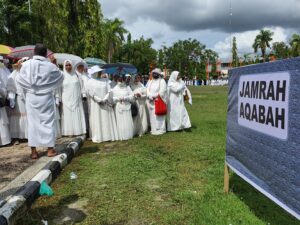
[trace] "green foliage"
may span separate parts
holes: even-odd
[[[290,42],[292,56],[295,57],[300,56],[300,35],[298,34],[293,34],[291,39]]]
[[[29,13],[28,6],[28,0],[1,0],[0,3],[0,42],[6,44],[10,46],[15,46],[23,44],[24,42],[31,43],[32,41],[31,31],[32,27],[30,22],[32,18]]]
[[[218,57],[217,53],[209,49],[206,49],[205,45],[204,45],[195,39],[190,39],[185,40],[180,40],[176,42],[171,46],[169,48],[165,47],[158,53],[161,55],[158,55],[159,63],[158,65],[161,66],[162,58],[167,67],[167,68],[173,70],[177,70],[184,76],[190,77],[197,76],[198,78],[205,79],[205,64],[208,62],[215,64]]]
[[[289,47],[283,42],[274,42],[272,46],[272,52],[276,58],[277,59],[284,59],[289,57]]]
[[[156,50],[151,47],[154,41],[150,38],[148,39],[144,39],[143,35],[140,39],[134,40],[132,43],[131,39],[131,35],[129,34],[127,39],[127,43],[123,44],[121,48],[117,57],[118,61],[127,62],[132,64],[136,66],[140,74],[148,74],[149,70],[149,67],[152,62],[153,65],[156,61]]]
[[[118,18],[113,19],[115,20],[108,20],[110,19],[105,20],[104,25],[105,35],[104,42],[106,46],[107,58],[108,63],[110,63],[112,59],[115,52],[121,47],[124,40],[124,33],[125,35],[128,31],[123,27],[124,23],[123,21],[118,19]]]
[[[255,54],[257,52],[260,47],[262,54],[262,55],[264,62],[266,59],[266,49],[269,48],[270,48],[270,42],[272,41],[272,37],[274,33],[269,30],[264,30],[262,29],[258,35],[256,37],[254,42],[252,46],[254,50]]]
[[[4,0],[0,2],[0,27],[2,31],[0,37],[0,42],[12,46],[16,46],[32,44],[39,42],[45,43],[51,51],[72,53],[83,57],[90,56],[104,58],[107,54],[106,43],[104,42],[105,38],[105,28],[106,24],[103,18],[100,5],[97,0],[87,0],[83,1],[75,0],[31,0],[31,13],[29,13],[29,8],[28,1],[16,1]]]
[[[233,67],[238,67],[239,65],[239,60],[237,47],[236,38],[237,37],[233,37],[232,48],[232,63]]]

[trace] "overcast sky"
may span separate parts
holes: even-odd
[[[230,18],[230,0],[124,0],[100,0],[103,13],[106,18],[112,18],[117,17],[121,19],[125,22],[125,26],[130,32],[135,39],[143,36],[154,40],[154,48],[158,49],[164,44],[168,46],[180,39],[195,38],[208,47],[218,52],[221,58],[225,58],[229,57],[230,47],[230,33],[237,38],[237,45],[238,49],[241,54],[253,52],[252,45],[254,40],[260,29],[265,28],[272,30],[274,33],[273,41],[283,41],[287,42],[293,33],[300,33],[300,0],[231,0],[232,14]]]

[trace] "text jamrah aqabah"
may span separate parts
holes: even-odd
[[[286,80],[279,80],[277,81],[244,81],[243,84],[242,89],[239,93],[240,97],[245,98],[267,100],[275,101],[279,101],[286,102]],[[254,121],[262,124],[269,125],[273,127],[279,128],[279,121],[280,123],[280,128],[285,130],[285,117],[286,113],[284,108],[274,107],[268,106],[246,103],[241,102],[240,107],[240,115],[239,113],[240,118],[246,119],[250,121]]]

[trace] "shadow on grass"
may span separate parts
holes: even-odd
[[[75,195],[70,195],[63,198],[56,204],[54,205],[43,206],[34,208],[28,211],[26,216],[20,219],[16,224],[21,225],[25,225],[42,224],[40,223],[42,219],[54,222],[50,224],[72,224],[80,222],[81,222],[88,216],[79,208],[74,208],[69,207],[70,204],[75,203],[79,201],[79,198],[77,194]]]
[[[266,224],[279,225],[299,225],[300,223],[299,221],[284,210],[249,184],[237,175],[235,173],[230,180],[231,187],[231,191],[241,199],[250,209],[257,217],[266,222]]]

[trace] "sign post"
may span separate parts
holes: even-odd
[[[300,57],[297,58],[266,63],[231,69],[229,72],[229,82],[226,149],[226,157],[224,173],[224,190],[227,194],[229,190],[229,169],[235,173],[259,191],[265,195],[288,212],[300,220],[300,150],[300,97]]]

